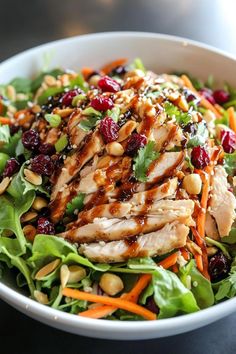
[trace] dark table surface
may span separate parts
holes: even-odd
[[[157,32],[181,36],[204,42],[236,54],[236,0],[116,0],[23,0],[0,0],[0,41],[1,45],[0,61],[20,51],[45,42],[74,35],[93,32],[126,30]],[[138,342],[110,341],[92,339],[68,334],[48,327],[28,318],[0,301],[0,341],[1,345],[0,354],[40,354],[65,353],[102,354],[111,353],[136,354],[151,353],[212,354],[219,353],[232,354],[236,352],[236,313],[213,324],[190,333],[161,339]]]

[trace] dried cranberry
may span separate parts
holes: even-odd
[[[200,103],[200,99],[190,90],[189,89],[185,89],[184,88],[183,93],[185,96],[188,103],[191,102],[197,105],[198,104]]]
[[[54,235],[55,233],[55,231],[54,224],[48,220],[48,219],[44,217],[40,217],[37,222],[37,233],[40,234]]]
[[[151,296],[147,298],[146,306],[145,307],[152,312],[157,314],[159,313],[159,309],[155,302],[154,298],[155,297]]]
[[[39,154],[41,155],[39,155],[32,159],[31,164],[31,170],[41,175],[49,176],[52,175],[52,174],[54,170],[54,165],[50,157],[47,155]]]
[[[119,75],[117,76],[124,75],[127,71],[127,70],[125,66],[119,65],[121,66],[118,66],[112,70],[109,74],[111,76],[112,76]]]
[[[118,124],[114,122],[114,120],[110,117],[106,117],[101,121],[100,126],[100,132],[102,135],[105,142],[105,143],[109,143],[114,141],[118,138],[118,134],[119,128]]]
[[[229,93],[224,90],[220,89],[219,90],[215,90],[213,93],[214,101],[215,99],[216,103],[220,104],[221,105],[229,101],[230,96]]]
[[[105,111],[109,109],[113,108],[114,104],[112,100],[108,97],[100,96],[98,96],[93,99],[92,99],[91,103],[91,107],[98,111]]]
[[[23,133],[22,139],[22,143],[25,148],[31,151],[35,151],[39,148],[40,142],[40,140],[39,133],[33,129],[31,129]]]
[[[228,153],[233,153],[236,149],[236,134],[232,131],[228,131],[224,130],[222,131],[221,132],[221,145],[222,145],[225,152]]]
[[[14,158],[10,158],[7,162],[5,166],[5,168],[3,172],[3,176],[4,178],[6,177],[10,177],[16,173],[20,169],[20,165],[18,161]]]
[[[199,90],[200,94],[212,104],[214,105],[216,102],[213,96],[213,91],[211,89],[205,88],[203,88]]]
[[[67,92],[63,95],[61,99],[61,103],[66,106],[70,106],[72,103],[73,98],[79,94],[83,93],[81,89],[74,89],[72,90],[71,90]]]
[[[229,272],[230,268],[230,262],[222,252],[218,252],[217,254],[212,257],[211,258],[209,262],[208,268],[210,277],[212,281],[218,281],[226,277]]]
[[[191,161],[194,166],[198,169],[202,169],[208,165],[209,165],[210,161],[210,158],[208,153],[205,148],[201,146],[197,146],[192,149],[191,157]]]
[[[53,145],[49,143],[45,143],[41,145],[40,146],[38,150],[41,154],[47,155],[51,155],[55,153],[56,150],[55,149],[54,145]]]
[[[118,82],[114,80],[107,76],[103,76],[98,82],[98,87],[104,92],[116,92],[120,90],[120,86]]]
[[[126,152],[128,155],[132,156],[137,153],[138,150],[143,147],[147,144],[147,140],[146,136],[136,133],[135,133],[131,135],[127,143]]]

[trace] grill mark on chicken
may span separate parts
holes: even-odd
[[[162,154],[159,159],[153,161],[150,165],[148,171],[148,183],[156,183],[163,179],[172,175],[174,175],[174,171],[181,165],[184,160],[184,152],[182,151],[180,152],[167,152]],[[170,161],[167,160],[169,159]]]
[[[81,169],[87,162],[93,158],[95,154],[99,153],[103,148],[104,144],[99,132],[95,131],[90,137],[87,143],[83,146],[81,150],[77,149],[71,156],[68,156],[64,162],[64,166],[62,167],[54,186],[52,193],[51,199],[53,200],[62,187],[76,177]]]
[[[73,242],[82,243],[86,242],[88,243],[101,240],[106,241],[123,239],[124,238],[154,231],[159,229],[167,223],[178,221],[187,225],[188,226],[194,226],[195,224],[191,217],[194,207],[194,202],[190,200],[182,201],[169,201],[165,200],[157,203],[150,206],[148,210],[148,214],[141,215],[143,206],[134,206],[131,211],[132,216],[128,220],[113,218],[114,219],[100,218],[97,217],[90,220],[94,222],[78,227],[78,223],[80,220],[70,224],[70,229],[59,235]]]

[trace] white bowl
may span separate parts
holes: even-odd
[[[81,36],[62,40],[43,45],[24,52],[0,64],[0,72],[1,84],[17,76],[31,76],[40,71],[45,63],[45,55],[51,56],[50,67],[60,66],[79,70],[83,66],[90,66],[97,68],[114,59],[122,57],[126,57],[131,60],[137,57],[142,58],[145,66],[158,72],[185,71],[205,80],[211,73],[221,85],[225,80],[236,88],[236,78],[235,74],[236,60],[228,54],[208,46],[184,39],[159,34],[132,32],[115,32],[113,33],[104,33]],[[47,324],[69,332],[92,337],[111,339],[147,339],[168,336],[192,330],[208,324],[232,313],[236,308],[236,298],[224,302],[215,306],[196,313],[169,319],[153,321],[124,322],[88,319],[61,312],[40,304],[23,295],[20,290],[15,287],[9,274],[0,284],[0,297],[13,306],[29,316]]]

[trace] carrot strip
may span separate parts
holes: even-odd
[[[152,278],[151,274],[142,274],[139,279],[133,288],[129,293],[123,295],[122,299],[135,303],[137,303],[139,297],[142,292],[148,285]],[[79,313],[80,316],[99,319],[98,318],[106,317],[118,309],[116,308],[118,307],[104,305],[99,307],[87,310]],[[170,268],[170,267],[175,265],[177,260],[177,253],[174,253],[159,263],[163,268]]]
[[[229,126],[236,134],[236,119],[235,112],[233,107],[229,107],[231,108],[228,108],[227,113],[228,111],[229,121]]]
[[[137,282],[131,291],[123,296],[122,299],[136,303],[137,303],[139,297],[142,291],[146,288],[149,283],[151,279],[151,275],[149,274],[144,274],[142,275],[141,275]],[[104,305],[96,308],[87,310],[79,313],[80,316],[99,319],[98,318],[106,317],[118,309],[116,308],[118,307]]]
[[[189,252],[183,247],[181,248],[180,249],[181,254],[186,261],[188,261],[190,257],[189,254]]]
[[[201,246],[202,254],[202,262],[203,268],[202,272],[204,276],[208,279],[210,279],[210,277],[208,271],[208,260],[207,249],[206,245],[205,240],[201,237],[196,229],[197,228],[191,227],[191,230],[197,243],[200,248]]]
[[[85,80],[89,79],[88,78],[94,71],[92,68],[88,67],[83,67],[81,71],[82,74]]]
[[[174,265],[175,263],[176,265],[178,255],[177,252],[172,254],[171,255],[164,259],[160,262],[159,261],[158,265],[163,267],[163,268],[167,269]]]
[[[194,256],[194,257],[196,261],[197,267],[201,273],[202,271],[203,273],[203,263],[202,256],[200,254],[196,253]]]
[[[203,107],[210,110],[215,114],[217,118],[221,118],[222,116],[219,112],[208,100],[201,96],[197,90],[194,87],[191,81],[186,75],[182,75],[181,78],[183,81],[185,86],[195,93],[195,94],[199,99],[200,97],[201,102],[200,102]]]
[[[112,305],[118,308],[134,313],[143,317],[148,320],[155,320],[157,315],[150,311],[145,308],[134,303],[120,298],[113,298],[106,296],[102,296],[83,292],[79,290],[75,289],[68,288],[64,288],[62,292],[63,295],[66,296],[77,299],[92,302],[99,303],[107,305]]]
[[[101,68],[101,71],[106,75],[108,74],[117,67],[120,66],[124,65],[127,62],[127,58],[122,58],[115,60],[107,64]]]
[[[10,118],[4,117],[0,117],[0,123],[4,125],[11,125],[12,124]]]

